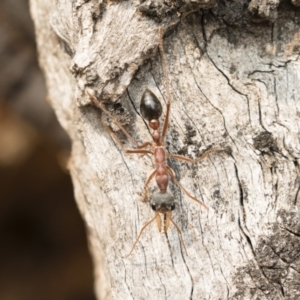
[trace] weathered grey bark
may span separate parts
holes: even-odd
[[[159,5],[160,1],[121,1],[108,3],[100,1],[31,0],[31,11],[35,23],[41,65],[45,72],[50,101],[61,123],[73,140],[70,168],[74,184],[76,200],[87,226],[91,251],[94,259],[96,279],[95,287],[99,299],[238,299],[299,299],[300,274],[299,171],[300,143],[299,139],[300,115],[299,88],[299,24],[300,10],[285,0],[278,9],[279,1],[247,1],[237,1],[223,5],[224,1],[179,1],[171,7],[172,0]],[[146,230],[132,255],[125,259],[142,225],[153,217],[153,212],[147,203],[140,202],[146,177],[154,167],[149,156],[124,155],[98,121],[100,111],[89,105],[86,89],[94,90],[101,101],[120,103],[118,115],[135,139],[142,141],[149,140],[149,133],[139,113],[139,102],[144,89],[149,87],[164,104],[166,95],[161,63],[157,50],[159,25],[167,32],[164,42],[170,75],[172,95],[172,110],[167,142],[168,151],[195,157],[210,146],[230,148],[232,152],[215,154],[195,165],[174,161],[170,162],[182,184],[211,208],[207,211],[185,196],[176,186],[170,185],[178,204],[173,216],[182,231],[189,255],[184,253],[177,231],[171,226],[167,236],[158,233],[155,223]],[[150,193],[158,189],[154,185]]]

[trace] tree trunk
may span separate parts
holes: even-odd
[[[300,219],[298,214],[300,182],[299,165],[300,148],[299,53],[299,1],[273,1],[218,1],[135,1],[31,0],[31,11],[35,24],[41,66],[45,73],[50,101],[61,123],[73,141],[72,153],[69,165],[74,185],[76,200],[86,224],[95,267],[95,288],[99,299],[298,299],[300,295]],[[126,258],[142,226],[153,218],[154,214],[148,202],[142,202],[144,182],[154,167],[151,155],[125,155],[99,119],[109,119],[93,106],[85,91],[92,91],[102,103],[114,104],[106,106],[138,142],[150,141],[151,137],[139,110],[140,99],[146,87],[151,89],[166,107],[166,91],[161,59],[158,52],[158,26],[165,30],[164,44],[172,94],[171,118],[166,140],[168,152],[195,158],[211,147],[220,147],[228,151],[215,153],[195,164],[172,160],[168,160],[181,184],[209,207],[209,211],[188,197],[174,184],[169,184],[177,205],[172,215],[181,230],[188,254],[186,255],[178,233],[172,223],[166,235],[159,233],[155,222],[145,229],[131,256]],[[122,137],[126,148],[132,147],[128,138]],[[153,182],[148,198],[158,189]],[[120,137],[117,127],[106,120]]]

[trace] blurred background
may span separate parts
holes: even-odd
[[[70,150],[70,141],[57,122],[54,114],[46,101],[46,89],[43,76],[38,66],[33,23],[30,17],[28,0],[0,0],[0,7],[0,239],[0,300],[44,300],[51,299],[94,300],[92,263],[89,255],[84,225],[75,204],[70,177],[66,169],[66,165]]]

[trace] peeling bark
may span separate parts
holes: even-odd
[[[31,0],[31,11],[35,24],[41,65],[45,73],[50,101],[62,125],[73,140],[72,156],[69,164],[78,205],[87,227],[96,276],[95,288],[99,299],[299,299],[300,248],[299,205],[300,176],[299,163],[300,151],[299,128],[300,105],[299,92],[299,29],[300,11],[295,1],[283,1],[279,8],[277,1],[242,1],[235,2],[211,1],[144,1],[120,1],[107,3],[101,1]],[[211,208],[207,211],[186,196],[173,184],[170,188],[177,202],[174,219],[181,229],[189,256],[184,253],[177,231],[171,227],[166,235],[158,234],[155,224],[146,229],[132,255],[125,259],[141,227],[155,215],[148,204],[141,202],[144,182],[154,167],[150,156],[124,155],[98,120],[104,115],[91,105],[85,90],[93,90],[97,96],[127,129],[138,142],[150,140],[149,132],[139,112],[140,97],[146,88],[150,88],[164,104],[166,100],[165,82],[158,50],[158,29],[161,25],[166,31],[164,42],[171,83],[172,103],[171,119],[167,139],[167,151],[195,158],[210,147],[222,147],[231,151],[217,153],[194,165],[171,160],[169,162],[183,186]],[[129,141],[123,137],[126,148],[131,148]],[[158,189],[153,184],[150,195]],[[257,23],[257,14],[264,22]]]

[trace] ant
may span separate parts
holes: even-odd
[[[146,201],[148,194],[148,186],[152,179],[155,177],[159,191],[153,195],[150,201],[151,208],[155,211],[155,216],[142,227],[129,253],[126,257],[130,256],[134,249],[143,231],[156,219],[159,232],[161,231],[162,223],[160,214],[163,214],[163,233],[167,233],[171,221],[179,233],[181,242],[187,255],[187,251],[182,237],[182,233],[179,227],[172,219],[172,212],[175,208],[175,203],[174,196],[167,191],[170,177],[177,186],[189,197],[207,209],[209,208],[201,201],[191,195],[179,182],[176,178],[174,170],[167,164],[166,158],[172,158],[188,162],[195,163],[205,158],[210,154],[216,152],[225,150],[218,148],[208,150],[196,159],[191,159],[184,156],[170,154],[166,153],[165,144],[165,137],[167,130],[169,121],[171,104],[170,99],[170,87],[163,44],[163,30],[159,27],[159,48],[162,59],[163,71],[165,79],[167,99],[166,108],[166,113],[161,132],[159,131],[160,123],[159,119],[162,114],[162,106],[160,102],[153,92],[147,88],[143,94],[140,106],[140,112],[144,119],[148,121],[149,127],[153,130],[152,134],[153,142],[146,142],[140,145],[134,140],[123,126],[119,123],[93,94],[88,91],[86,92],[94,104],[110,117],[111,119],[132,143],[137,149],[125,149],[120,141],[108,126],[101,122],[104,127],[108,130],[112,137],[123,151],[128,154],[149,154],[153,155],[155,162],[155,169],[150,175],[146,181],[144,187],[144,196],[143,201]]]

